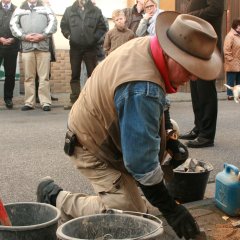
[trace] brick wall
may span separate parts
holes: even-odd
[[[66,93],[70,92],[70,84],[69,84],[71,76],[71,71],[69,55],[69,50],[56,50],[56,62],[51,63],[51,82],[50,80],[51,86],[51,91],[57,93]]]

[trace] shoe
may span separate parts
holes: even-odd
[[[23,111],[33,110],[34,108],[27,105],[25,105],[20,109]]]
[[[186,145],[190,148],[199,148],[210,147],[214,146],[214,141],[210,139],[199,137],[198,136],[195,140],[191,140],[186,143]]]
[[[54,101],[58,101],[58,98],[56,97],[51,96],[51,100]]]
[[[54,206],[56,206],[56,200],[59,193],[59,192],[63,190],[62,188],[57,185],[51,177],[48,176],[41,179],[38,185],[36,194],[37,196],[37,202],[50,204]]]
[[[184,134],[181,134],[179,135],[179,139],[188,140],[193,140],[198,137],[198,134],[193,130],[191,130],[191,131]]]
[[[229,96],[228,95],[227,100],[231,100],[229,101],[234,100],[234,97],[233,96]]]
[[[51,111],[51,107],[48,105],[46,105],[42,107],[43,111]]]
[[[5,102],[5,104],[8,109],[12,109],[13,107],[13,103],[11,99],[6,99]]]

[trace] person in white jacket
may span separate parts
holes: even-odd
[[[136,31],[136,35],[139,37],[148,35],[153,36],[155,35],[155,25],[157,16],[164,10],[159,9],[155,0],[144,0],[143,6],[145,14],[144,14],[143,18],[140,22]]]
[[[37,73],[39,77],[39,85],[38,92],[39,98],[43,111],[51,111],[51,100],[49,79],[50,63],[50,53],[49,49],[50,39],[57,30],[57,21],[56,17],[50,8],[46,6],[43,6],[42,2],[38,0],[28,0],[23,2],[20,8],[17,8],[13,14],[10,22],[10,26],[13,36],[21,40],[21,46],[24,75],[25,99],[25,103],[21,110],[23,111],[34,110],[36,102],[35,85],[35,78]]]

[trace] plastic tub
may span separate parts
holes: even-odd
[[[55,240],[57,239],[56,235],[56,231],[58,226],[58,220],[60,217],[60,211],[56,207],[46,204],[42,203],[28,202],[20,202],[18,203],[13,203],[4,205],[9,216],[12,226],[4,226],[0,225],[0,239],[3,240]]]

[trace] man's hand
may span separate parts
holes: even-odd
[[[170,138],[170,139],[167,140],[166,149],[166,150],[172,158],[170,162],[170,165],[172,165],[174,169],[186,161],[189,155],[189,153],[187,147],[178,140],[175,140]]]
[[[35,33],[30,33],[32,34],[28,34],[25,36],[25,40],[31,42],[36,42],[36,43],[41,41],[45,39],[45,36],[43,34]]]
[[[10,45],[14,43],[14,38],[7,38],[1,37],[0,40],[1,44],[4,45]]]
[[[176,233],[180,238],[183,237],[187,240],[192,238],[193,239],[200,233],[199,226],[190,213],[184,206],[178,205],[175,201],[169,194],[163,182],[150,186],[143,185],[139,183],[139,185],[145,196],[150,203],[161,211],[164,217],[167,221],[169,225],[173,228]]]
[[[182,205],[177,205],[175,211],[163,214],[166,219],[168,223],[174,230],[178,236],[180,238],[184,237],[187,240],[193,238],[200,233],[200,230],[198,225],[192,216],[186,208]]]

